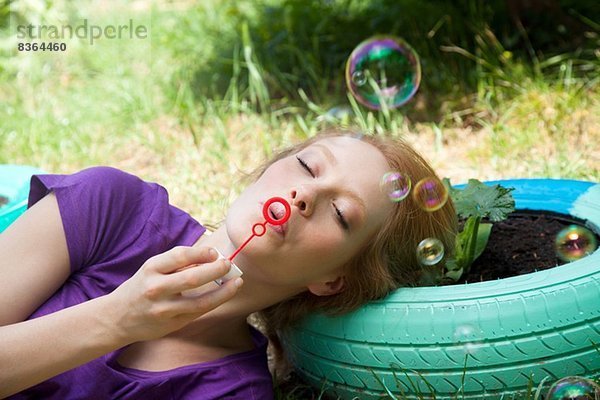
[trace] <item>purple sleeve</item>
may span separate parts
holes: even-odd
[[[28,205],[30,207],[50,192],[55,192],[66,238],[72,273],[87,266],[99,263],[113,251],[116,243],[132,241],[137,232],[141,232],[153,209],[153,200],[161,187],[156,184],[145,182],[136,176],[111,167],[100,166],[88,168],[70,175],[33,175],[31,182]]]

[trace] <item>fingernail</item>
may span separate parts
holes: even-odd
[[[243,282],[243,280],[239,277],[234,280],[234,285],[238,288],[242,286]]]
[[[212,248],[209,248],[209,255],[212,259],[213,258],[217,257],[218,253],[217,252],[214,248],[210,247]]]

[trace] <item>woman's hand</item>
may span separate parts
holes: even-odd
[[[218,260],[215,249],[192,247],[177,247],[151,258],[129,279],[111,293],[37,318],[0,327],[0,399],[8,396],[131,343],[161,337],[182,327],[233,297],[241,283],[241,278],[231,280],[220,286],[207,284],[207,290],[196,297],[183,297],[180,292],[203,285],[226,274],[229,268],[229,260]]]
[[[242,284],[241,278],[233,279],[202,294],[194,297],[182,296],[181,292],[201,286],[225,275],[230,270],[230,260],[218,259],[217,251],[208,247],[191,247],[179,246],[147,260],[137,273],[107,296],[114,305],[113,314],[116,329],[130,342],[155,339],[182,328],[193,320],[217,307],[232,298]]]

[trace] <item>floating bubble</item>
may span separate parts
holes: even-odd
[[[422,264],[427,266],[431,266],[436,264],[443,258],[444,254],[444,247],[442,243],[439,239],[433,238],[426,238],[418,244],[416,252],[418,261]]]
[[[473,354],[477,351],[478,345],[481,341],[481,330],[470,324],[462,324],[457,326],[454,332],[453,336],[456,343],[462,345],[463,351],[467,354]]]
[[[600,386],[593,381],[582,377],[574,376],[573,376],[560,379],[551,386],[546,396],[546,400],[565,400],[569,399],[584,400],[600,400]]]
[[[383,176],[380,182],[380,187],[383,192],[388,196],[391,201],[396,202],[401,201],[407,197],[411,189],[412,183],[408,175],[397,172],[386,172]]]
[[[400,38],[394,37],[374,37],[359,44],[352,52],[346,64],[346,81],[348,89],[357,101],[370,108],[376,110],[382,108],[382,103],[389,108],[395,108],[404,104],[412,98],[419,87],[421,76],[421,69],[418,55],[410,45]]]
[[[429,177],[421,180],[416,184],[413,190],[413,197],[418,206],[424,210],[430,212],[438,210],[447,202],[448,196],[448,190],[439,179],[433,177]]]
[[[336,123],[343,122],[347,123],[354,115],[354,113],[351,107],[343,105],[333,107],[328,110],[323,114],[317,117],[317,121],[324,121]]]
[[[576,225],[570,225],[559,232],[556,237],[555,242],[556,255],[562,260],[566,262],[574,261],[594,252],[597,247],[597,242],[594,234],[588,229],[584,227]]]
[[[352,75],[352,82],[354,85],[359,87],[365,85],[367,81],[367,77],[365,75],[362,71],[355,71]]]

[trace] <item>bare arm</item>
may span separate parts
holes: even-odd
[[[209,248],[178,247],[149,259],[134,276],[110,294],[86,302],[36,319],[21,322],[63,283],[69,272],[67,247],[56,201],[51,194],[37,203],[0,236],[0,319],[5,326],[0,326],[0,398],[13,394],[132,342],[157,338],[176,330],[231,298],[239,288],[234,280],[198,298],[181,297],[181,292],[204,284],[224,275],[230,267],[225,260],[216,260],[217,254]],[[204,264],[197,268],[183,268],[192,264]]]
[[[70,268],[66,240],[55,195],[51,193],[39,201],[28,210],[4,232],[0,234],[0,326],[23,321],[60,287],[68,277]]]
[[[99,298],[80,304],[46,316],[11,325],[0,327],[0,398],[16,393],[61,373],[90,361],[102,355],[128,344],[127,338],[119,336],[106,313],[110,306],[107,296]]]

